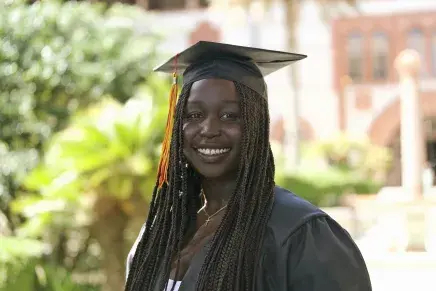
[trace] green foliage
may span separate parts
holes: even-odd
[[[317,153],[327,161],[334,168],[350,171],[364,179],[373,179],[382,183],[392,160],[392,155],[389,149],[372,144],[368,139],[353,139],[343,135],[339,136],[330,140],[312,145],[312,150]]]
[[[102,95],[109,95],[122,102],[134,95],[139,85],[147,81],[154,63],[157,33],[150,31],[151,25],[146,25],[147,17],[137,9],[118,5],[109,8],[87,2],[69,2],[64,4],[54,1],[43,1],[28,5],[21,1],[1,1],[0,6],[0,85],[0,155],[2,162],[0,169],[0,202],[3,209],[14,196],[25,174],[38,163],[39,155],[44,142],[55,132],[64,127],[70,115],[79,109],[99,100]],[[150,30],[141,32],[137,29],[138,19]]]
[[[78,249],[86,250],[85,240],[76,238],[86,229],[91,229],[96,222],[102,227],[101,216],[98,209],[101,205],[100,197],[111,197],[120,207],[121,213],[112,212],[112,215],[133,217],[139,213],[143,219],[146,203],[149,199],[155,181],[156,167],[160,152],[160,144],[164,130],[167,107],[163,105],[161,94],[154,98],[150,95],[149,86],[144,86],[135,97],[123,104],[109,97],[74,116],[70,125],[65,129],[54,135],[46,147],[43,161],[25,180],[23,185],[28,193],[21,195],[11,203],[13,211],[26,218],[25,222],[17,229],[17,233],[26,237],[43,238],[52,244],[53,249],[59,246],[56,238],[63,232],[66,245],[79,245]],[[68,249],[64,252],[62,262],[77,260],[78,251],[69,251]],[[74,265],[77,270],[85,273],[90,264]],[[70,234],[75,229],[79,234]],[[156,81],[154,89],[160,86]],[[102,249],[103,253],[112,251]],[[118,235],[123,238],[123,232]],[[166,90],[166,86],[160,87]]]
[[[280,155],[276,156],[277,164],[277,169],[276,180],[277,184],[289,189],[298,195],[319,206],[333,206],[341,204],[341,199],[344,194],[372,194],[378,192],[383,185],[386,172],[390,165],[391,156],[389,150],[385,148],[376,146],[371,144],[365,140],[354,140],[345,136],[341,136],[331,140],[320,142],[313,142],[304,146],[304,152],[303,164],[298,172],[290,173],[283,172]]]
[[[154,104],[152,96],[146,96],[133,98],[123,105],[109,98],[90,108],[73,119],[73,123],[64,130],[55,135],[47,146],[43,163],[29,175],[25,182],[26,189],[37,191],[46,199],[56,201],[63,200],[66,204],[55,204],[64,209],[68,203],[80,200],[80,193],[86,193],[91,194],[99,189],[104,188],[104,194],[113,196],[121,200],[129,199],[134,191],[148,196],[154,182],[156,166],[160,151],[160,144],[163,134],[167,107]],[[29,204],[34,206],[36,202],[28,195],[26,199],[32,200]],[[56,206],[46,208],[51,212],[55,211]],[[20,203],[26,204],[23,199]],[[160,98],[154,98],[157,102]]]
[[[318,206],[334,206],[340,204],[342,195],[347,194],[367,194],[376,193],[380,188],[382,184],[369,180],[356,178],[353,174],[336,170],[331,168],[318,171],[313,170],[306,170],[296,173],[285,175],[279,173],[276,177],[277,184],[290,190],[299,196]]]
[[[89,225],[91,217],[88,208],[92,205],[90,195],[99,194],[99,191],[121,200],[127,200],[136,192],[148,200],[155,178],[155,167],[159,155],[160,145],[162,138],[165,113],[165,106],[156,106],[150,96],[146,95],[141,97],[133,98],[123,105],[111,99],[107,99],[74,117],[71,125],[54,136],[47,146],[43,162],[26,179],[24,185],[27,191],[33,191],[34,195],[24,195],[12,202],[13,210],[29,218],[27,223],[22,226],[26,236],[40,236],[42,231],[46,230],[48,224],[58,222],[64,226],[73,227]]]
[[[126,5],[107,5],[87,2],[67,2],[47,0],[28,5],[25,1],[0,1],[0,123],[0,209],[8,221],[9,233],[18,236],[7,248],[3,248],[3,238],[0,238],[0,284],[7,284],[6,290],[95,290],[95,284],[78,284],[73,274],[95,272],[102,273],[101,257],[104,252],[91,234],[90,225],[98,219],[94,206],[99,203],[98,197],[106,196],[120,202],[122,212],[130,216],[134,207],[143,207],[154,182],[155,168],[167,109],[166,98],[170,83],[151,74],[154,63],[159,35],[148,22],[148,16],[140,9]],[[48,247],[46,253],[25,253],[33,249],[29,242]],[[15,258],[15,254],[22,254],[23,258]]]
[[[1,237],[0,260],[0,290],[32,290],[33,282],[36,280],[34,270],[38,259],[43,253],[44,248],[42,243],[34,240],[10,237]]]
[[[35,274],[36,274],[38,290],[51,291],[63,290],[64,291],[96,291],[100,289],[95,286],[84,284],[77,284],[73,278],[70,272],[61,266],[53,265],[45,264],[47,265],[37,265],[35,269]]]
[[[12,198],[10,191],[13,187],[14,181],[20,181],[25,178],[29,170],[36,166],[39,160],[39,158],[37,150],[32,148],[28,149],[20,149],[12,150],[14,149],[0,139],[0,209],[5,209]]]
[[[80,285],[73,281],[71,274],[67,270],[61,266],[46,265],[42,264],[40,258],[47,249],[44,244],[36,240],[13,237],[1,237],[2,247],[0,250],[0,277],[0,290],[16,291],[36,291],[34,290],[55,291],[61,290],[66,291],[84,291],[86,290],[93,291],[98,289],[92,286]]]
[[[67,291],[72,291],[97,290],[91,287],[86,290],[86,286],[81,286],[73,281],[71,275],[66,269],[61,266],[46,265],[42,264],[40,258],[48,250],[41,241],[26,238],[10,237],[1,237],[1,243],[2,247],[0,250],[0,277],[0,290],[17,291],[35,291],[33,290],[56,291],[60,290]]]

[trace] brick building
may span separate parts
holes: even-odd
[[[394,148],[394,166],[388,180],[388,185],[399,185],[401,181],[401,163],[399,135],[400,121],[400,103],[397,83],[398,76],[394,66],[394,61],[397,55],[407,47],[418,52],[421,58],[420,93],[424,122],[427,150],[427,159],[432,163],[436,163],[436,21],[436,11],[433,5],[412,10],[401,6],[401,1],[389,1],[391,6],[396,8],[395,13],[376,13],[340,19],[334,22],[332,28],[334,71],[333,77],[335,90],[344,93],[339,105],[340,112],[344,112],[344,128],[351,132],[365,132],[374,143]],[[345,86],[340,81],[342,76],[349,76],[352,81]]]

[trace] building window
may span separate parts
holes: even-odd
[[[389,59],[389,48],[387,34],[379,32],[372,35],[372,76],[374,80],[384,80],[388,77]]]
[[[173,10],[184,9],[186,6],[185,0],[148,0],[148,9],[151,10]]]
[[[407,39],[407,48],[415,50],[419,55],[421,60],[421,64],[423,64],[421,67],[421,75],[425,75],[425,65],[424,67],[425,61],[425,38],[424,34],[422,30],[418,28],[415,28],[410,31],[409,31]]]
[[[348,62],[348,74],[352,80],[357,82],[363,80],[363,49],[362,51],[363,43],[363,37],[357,33],[353,33],[348,38],[347,50]]]
[[[199,0],[199,4],[200,8],[206,8],[210,6],[210,0]]]

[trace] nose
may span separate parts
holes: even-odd
[[[202,137],[209,138],[213,138],[220,135],[221,134],[221,130],[220,121],[216,119],[216,118],[212,116],[209,116],[202,122],[201,127],[201,131],[200,133]]]

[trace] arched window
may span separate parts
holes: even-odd
[[[382,32],[377,32],[372,35],[372,76],[374,80],[384,80],[388,77],[389,67],[389,49],[388,38],[386,34]]]
[[[363,37],[358,33],[354,33],[349,35],[347,43],[348,70],[348,74],[353,81],[361,81],[363,78],[363,53],[362,49],[363,43]]]
[[[185,0],[148,0],[148,9],[151,10],[167,10],[184,9],[186,6]]]
[[[206,8],[210,6],[210,1],[208,0],[200,0],[199,2],[199,6],[202,8]]]
[[[424,75],[426,70],[424,65],[425,63],[425,38],[424,34],[422,30],[418,28],[413,28],[415,29],[410,30],[407,37],[407,47],[416,51],[419,55],[421,60],[421,64],[423,64],[421,67],[421,75]]]

